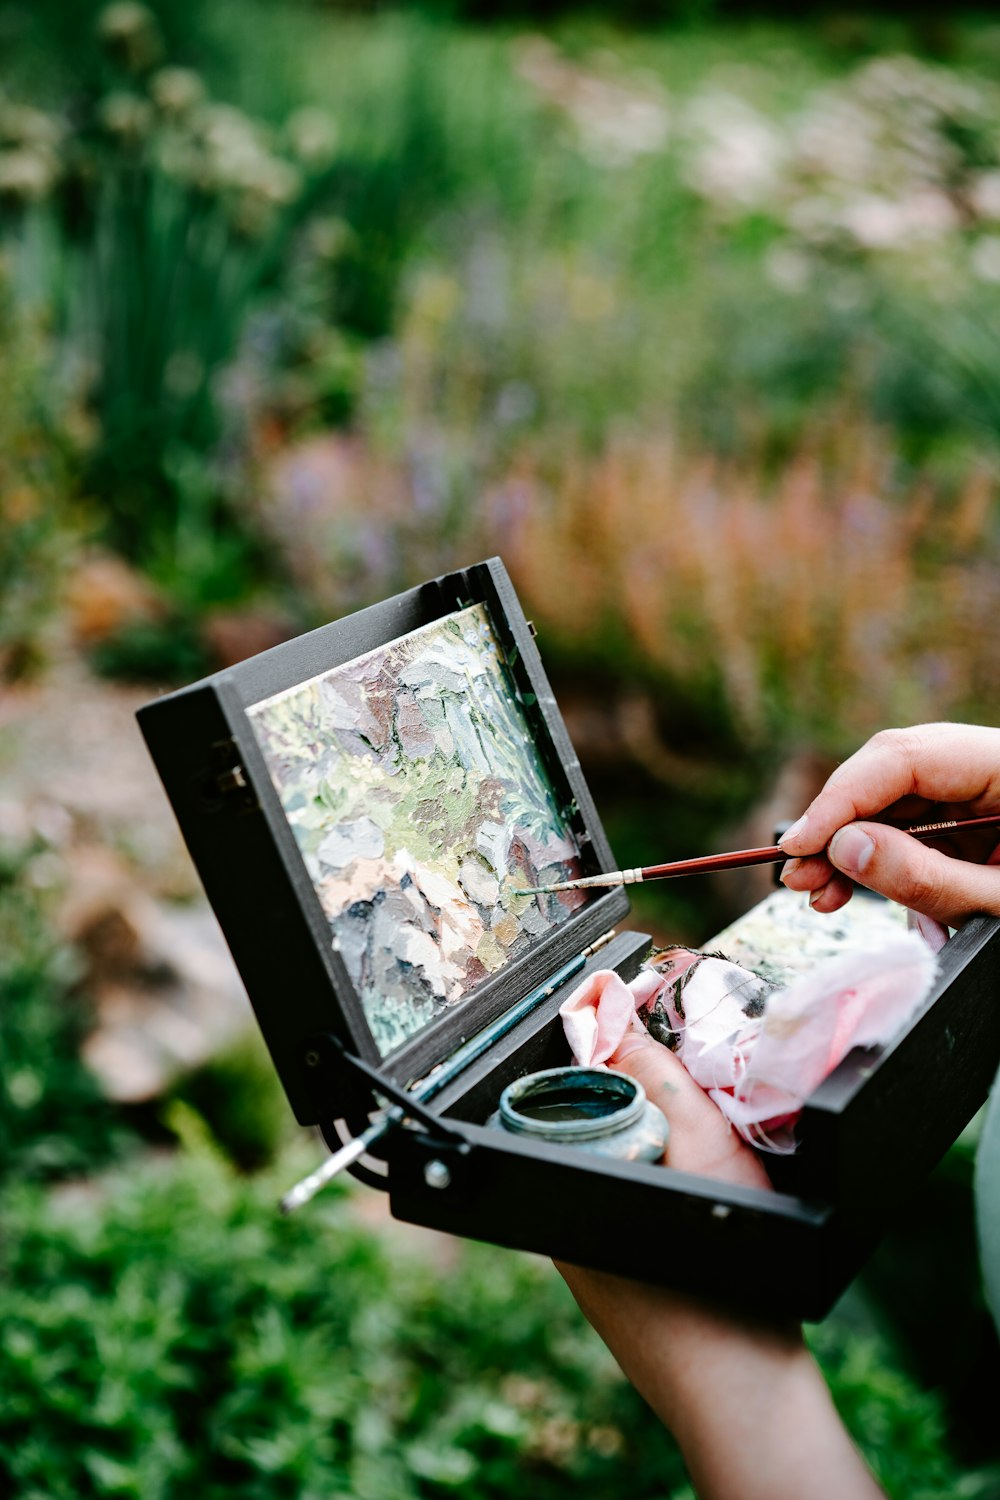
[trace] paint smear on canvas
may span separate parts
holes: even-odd
[[[578,845],[540,757],[485,605],[479,604],[453,613],[411,634],[252,707],[248,713],[271,776],[380,1052],[385,1056],[572,915],[588,898],[588,893],[524,896],[517,889],[571,879],[582,873]]]

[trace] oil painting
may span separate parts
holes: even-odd
[[[577,841],[534,741],[524,708],[485,605],[477,604],[457,611],[389,644],[253,706],[249,717],[280,801],[381,1055],[388,1054],[569,917],[587,900],[586,892],[528,896],[523,889],[581,875]]]

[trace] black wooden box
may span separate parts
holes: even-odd
[[[501,562],[494,559],[432,581],[151,703],[138,718],[298,1121],[319,1125],[332,1146],[361,1133],[395,1097],[431,1075],[451,1079],[385,1135],[354,1173],[389,1192],[392,1213],[401,1219],[723,1298],[733,1286],[745,1304],[748,1277],[759,1311],[821,1318],[853,1277],[904,1195],[918,1184],[984,1100],[1000,1059],[1000,922],[976,917],[944,949],[934,990],[906,1032],[889,1047],[852,1053],[805,1105],[796,1155],[776,1163],[774,1193],[733,1187],[660,1166],[619,1163],[593,1153],[529,1141],[485,1125],[504,1085],[523,1073],[569,1061],[557,1010],[572,988],[595,968],[611,967],[630,979],[649,950],[644,935],[614,930],[629,908],[622,889],[535,901],[511,896],[512,888],[616,868],[520,606]]]

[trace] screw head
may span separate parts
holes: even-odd
[[[437,1158],[425,1164],[423,1175],[427,1186],[434,1189],[445,1189],[451,1185],[451,1173],[446,1164]]]

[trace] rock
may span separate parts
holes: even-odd
[[[519,938],[521,931],[521,926],[516,918],[509,912],[499,916],[494,921],[491,929],[495,937],[505,948],[510,946]]]
[[[99,846],[118,859],[116,880],[124,884],[137,883],[154,893],[187,900],[201,892],[199,883],[135,721],[134,712],[150,695],[148,690],[94,680],[77,658],[64,659],[38,683],[16,686],[0,695],[0,777],[4,796],[0,812],[0,841],[24,842],[26,831],[61,849],[80,868],[67,871],[67,887],[79,890],[99,877],[93,864]]]
[[[77,941],[86,956],[88,972],[92,979],[99,975],[112,976],[134,973],[139,969],[142,955],[142,942],[135,923],[126,912],[112,905],[95,913],[77,935]]]
[[[83,983],[96,1021],[82,1052],[108,1098],[134,1104],[163,1095],[182,1073],[202,1065],[253,1029],[253,1016],[239,977],[213,915],[204,903],[179,905],[157,899],[136,882],[134,868],[123,856],[106,847],[82,845],[62,856],[62,882],[66,890],[56,915],[61,933],[75,944],[84,962]]]
[[[92,646],[111,639],[130,625],[162,619],[166,613],[164,605],[152,584],[118,557],[97,553],[86,559],[76,568],[69,581],[66,596],[73,633],[83,645]]]
[[[507,874],[508,859],[513,837],[513,830],[511,824],[485,821],[479,825],[476,836],[476,846],[478,851],[487,862],[501,881]]]
[[[112,966],[107,965],[108,952],[100,954],[106,966],[91,971],[89,984],[98,1022],[83,1046],[83,1056],[109,1098],[122,1103],[139,1103],[163,1095],[181,1074],[201,1066],[254,1030],[252,1013],[237,972],[211,913],[203,907],[171,908],[140,898],[113,920],[109,912],[95,931],[129,932],[130,944],[112,950]]]
[[[93,1008],[94,1024],[83,1054],[110,1098],[130,1103],[158,1097],[186,1070],[203,1064],[254,1028],[252,1013],[223,937],[203,896],[133,716],[149,693],[94,680],[78,657],[66,656],[41,681],[0,693],[0,844],[32,851],[23,878],[49,892],[57,934],[75,945],[82,960],[81,988]]]

